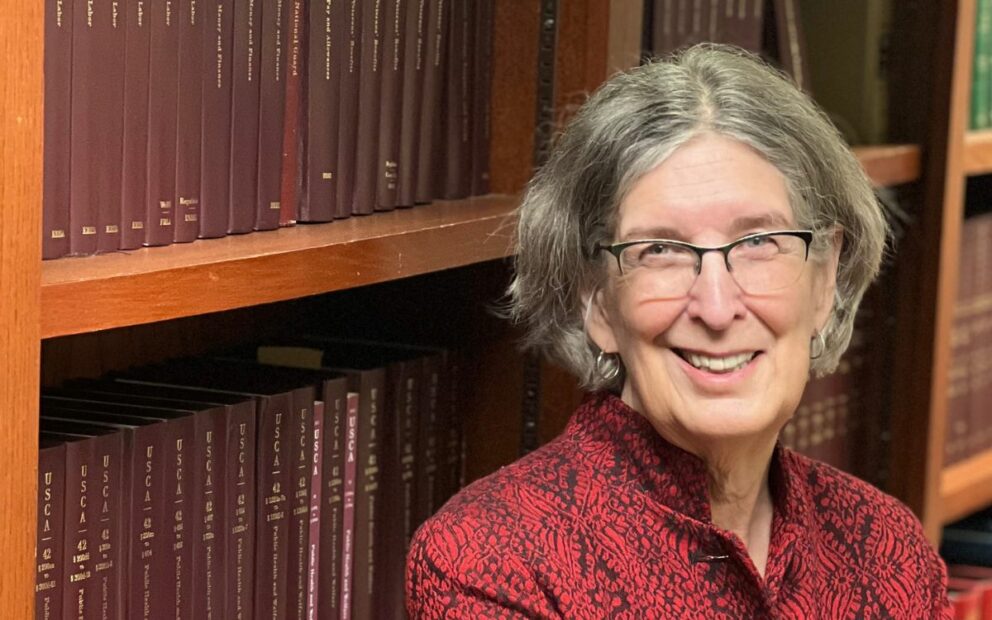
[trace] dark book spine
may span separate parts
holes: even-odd
[[[45,0],[44,99],[43,198],[43,232],[42,255],[44,259],[58,258],[69,253],[70,168],[71,154],[70,144],[71,128],[72,65],[73,0]]]
[[[230,203],[229,173],[231,164],[231,104],[233,24],[234,11],[233,0],[206,0],[204,6],[202,74],[201,94],[202,98],[201,127],[200,215],[199,236],[203,238],[221,237],[227,233]]]
[[[324,438],[325,403],[317,400],[314,404],[313,415],[312,447],[310,471],[310,481],[309,524],[307,568],[307,603],[306,616],[307,620],[315,620],[320,606],[320,561],[322,482],[322,457]]]
[[[99,476],[96,445],[100,438],[88,438],[68,443],[66,450],[64,550],[61,563],[65,567],[62,609],[64,617],[82,618],[97,617],[100,595],[99,583],[94,576],[100,528],[99,517],[98,486]]]
[[[783,69],[792,76],[797,85],[808,92],[809,88],[809,79],[805,56],[805,43],[802,28],[799,5],[797,0],[773,0],[772,5],[774,14],[775,36],[777,43],[778,59]]]
[[[121,165],[122,155],[125,7],[120,0],[77,0],[73,12],[73,33],[71,105],[70,173],[70,253],[77,255],[119,250],[122,186]]]
[[[310,495],[311,459],[313,447],[312,435],[314,394],[311,390],[297,390],[294,394],[289,437],[290,499],[287,588],[287,619],[292,620],[302,620],[306,619],[307,599]]]
[[[377,539],[382,536],[378,533],[380,498],[380,469],[382,446],[380,423],[382,419],[383,396],[385,392],[385,375],[381,372],[368,374],[367,383],[360,393],[361,408],[358,426],[358,465],[356,475],[354,567],[353,584],[352,615],[356,618],[371,618],[376,607],[380,573],[376,564],[377,557],[376,548]]]
[[[191,523],[194,515],[194,470],[198,455],[196,449],[196,417],[191,415],[167,422],[166,449],[167,464],[165,486],[165,512],[168,535],[170,564],[166,584],[172,583],[175,591],[171,611],[167,616],[177,620],[194,618],[193,578],[194,550],[197,545],[193,539]]]
[[[202,13],[205,3],[196,0],[179,0],[179,46],[178,57],[176,194],[175,198],[176,216],[174,227],[174,242],[189,242],[195,240],[199,234],[201,205],[201,134],[202,112],[203,48],[204,31]]]
[[[256,421],[253,403],[231,408],[227,422],[227,445],[225,469],[225,513],[227,517],[225,568],[226,566],[227,617],[233,620],[246,620],[253,617],[253,583],[255,516],[255,477]]]
[[[404,46],[405,24],[405,5],[412,0],[383,0],[382,11],[383,48],[380,73],[381,85],[379,109],[380,114],[378,132],[376,201],[375,206],[377,210],[392,210],[398,205],[399,156],[401,123],[400,111],[402,102],[404,67],[406,58]]]
[[[164,492],[165,452],[163,442],[164,423],[139,427],[125,431],[125,476],[130,482],[130,503],[126,519],[129,543],[127,579],[128,587],[127,618],[164,617],[166,609],[170,608],[174,599],[170,595],[153,597],[153,589],[165,585],[167,591],[175,591],[175,582],[168,578],[167,568],[171,562],[165,552],[168,540],[165,534]]]
[[[363,4],[361,28],[361,46],[358,88],[357,130],[355,158],[355,182],[350,211],[354,214],[369,214],[374,211],[377,185],[377,157],[381,99],[381,85],[384,9],[384,0],[366,0]],[[342,122],[348,121],[342,114]],[[351,117],[350,122],[355,122],[355,117]]]
[[[414,206],[416,200],[417,150],[421,120],[420,115],[421,111],[426,47],[425,32],[428,4],[428,0],[405,0],[404,9],[404,57],[401,101],[400,140],[398,160],[397,199],[397,206],[404,207]]]
[[[224,500],[224,493],[226,456],[227,420],[222,410],[216,413],[199,414],[195,423],[195,443],[197,458],[193,478],[194,502],[192,536],[195,543],[193,566],[193,594],[194,608],[200,618],[225,618],[225,559],[224,536],[227,504]]]
[[[448,44],[449,60],[446,70],[443,105],[444,115],[444,138],[443,147],[444,157],[437,169],[439,175],[438,186],[441,198],[457,199],[466,197],[469,192],[471,168],[471,95],[470,90],[473,34],[472,5],[466,2],[452,2]]]
[[[346,406],[347,393],[341,392],[330,398],[324,397],[324,418],[321,456],[319,461],[321,484],[321,533],[319,543],[321,579],[319,596],[321,617],[340,618],[341,568],[343,524],[343,479]]]
[[[177,107],[179,29],[178,5],[175,0],[150,0],[151,40],[151,54],[149,66],[149,100],[145,239],[145,245],[164,245],[172,243],[174,234],[175,202]]]
[[[474,56],[472,84],[471,143],[472,161],[470,195],[476,196],[488,194],[490,185],[491,97],[492,49],[492,35],[494,16],[494,0],[479,0],[475,5],[474,25],[475,29],[475,43],[472,49]]]
[[[286,75],[285,80],[285,106],[281,162],[281,184],[279,226],[293,225],[299,218],[299,196],[301,135],[301,108],[304,98],[303,92],[305,64],[304,50],[307,14],[307,6],[303,0],[283,0],[289,8]]]
[[[426,44],[425,48],[426,62],[423,75],[422,102],[420,113],[420,128],[417,152],[417,168],[415,198],[417,203],[430,203],[438,194],[434,177],[438,162],[437,150],[441,143],[441,99],[443,92],[443,83],[447,54],[447,24],[449,5],[449,0],[428,0],[428,10],[425,34]]]
[[[136,249],[144,244],[145,208],[145,194],[147,183],[148,113],[150,40],[149,33],[149,12],[145,10],[145,0],[129,0],[126,18],[126,39],[124,89],[123,149],[122,172],[122,215],[120,245],[122,249]]]
[[[441,356],[427,356],[423,361],[420,413],[417,429],[418,436],[416,441],[417,453],[416,457],[417,471],[415,478],[416,488],[415,492],[416,504],[413,517],[413,529],[419,527],[433,512],[438,504],[438,447],[440,430],[439,418],[441,402],[442,370]]]
[[[259,43],[262,7],[261,0],[240,0],[234,4],[231,117],[231,166],[229,178],[229,204],[228,233],[243,233],[251,231],[254,225],[258,175],[259,109],[259,58],[260,48]]]
[[[301,109],[301,131],[305,137],[300,168],[304,170],[300,200],[300,220],[310,222],[325,222],[334,219],[338,183],[337,157],[340,93],[342,62],[346,48],[344,42],[347,0],[311,0],[308,28],[307,84],[305,101]]]
[[[64,527],[66,488],[66,443],[41,448],[39,453],[37,519],[35,619],[40,620],[58,620],[62,618],[63,573],[65,532]]]
[[[293,0],[262,0],[262,19],[260,59],[259,104],[257,195],[254,230],[270,230],[278,227],[280,211],[280,188],[282,165],[283,126],[285,101],[286,41],[287,37],[286,8]]]
[[[361,36],[362,4],[357,0],[342,0],[346,11],[343,19],[345,27],[342,39],[341,61],[342,65],[340,76],[338,129],[337,138],[337,164],[338,180],[334,215],[337,219],[351,216],[356,179],[356,160],[358,128],[357,118],[359,107],[359,79],[361,59]]]
[[[290,473],[288,444],[290,435],[290,422],[293,403],[289,394],[281,394],[262,401],[258,411],[257,426],[257,499],[255,561],[254,613],[257,618],[284,618],[287,606],[286,601],[289,536],[289,506]]]
[[[345,419],[346,433],[344,443],[344,453],[342,479],[342,521],[339,613],[340,620],[350,620],[353,601],[354,584],[355,550],[355,505],[357,494],[358,434],[360,402],[359,393],[348,393]]]

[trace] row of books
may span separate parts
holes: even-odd
[[[973,51],[973,60],[970,99],[969,127],[973,130],[987,129],[992,128],[992,0],[976,0],[975,7],[975,33]]]
[[[892,0],[837,0],[830,2],[819,0],[646,0],[645,49],[650,54],[663,54],[701,42],[732,44],[762,55],[790,74],[796,83],[816,98],[851,144],[884,143],[888,127],[888,44],[892,21]]]
[[[951,359],[948,370],[948,413],[944,455],[944,464],[952,464],[992,448],[992,416],[988,404],[992,398],[992,213],[982,213],[965,219],[962,228],[958,293],[954,311],[951,336]]]
[[[948,572],[948,594],[954,608],[954,620],[992,620],[992,510],[988,508],[945,527],[943,531],[940,551],[947,564]]]
[[[43,238],[43,258],[92,254],[279,228],[299,222],[320,222],[430,202],[488,193],[493,0],[216,0],[198,5],[196,0],[46,0]]]
[[[457,407],[458,365],[455,355],[440,349],[360,342],[312,340],[229,352],[218,358],[189,358],[135,369],[104,379],[73,381],[42,393],[38,504],[36,618],[357,618],[403,618],[403,573],[406,549],[415,528],[462,485],[462,441]]]

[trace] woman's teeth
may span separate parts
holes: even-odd
[[[689,352],[685,352],[684,357],[691,365],[699,369],[717,373],[726,373],[733,372],[742,368],[754,357],[755,353],[745,353],[724,357],[710,357]]]

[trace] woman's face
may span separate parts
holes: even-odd
[[[700,272],[686,296],[674,299],[655,299],[635,270],[622,276],[613,262],[609,283],[599,293],[588,326],[590,335],[603,351],[619,353],[627,372],[622,398],[647,417],[666,438],[693,452],[718,438],[773,437],[797,407],[807,379],[811,338],[825,323],[831,309],[839,245],[827,260],[808,259],[796,284],[762,297],[743,292],[728,273],[721,252],[705,253]],[[784,176],[753,149],[732,139],[704,133],[688,142],[638,181],[620,206],[615,242],[649,238],[675,239],[705,246],[720,246],[753,232],[796,228]],[[734,370],[711,371],[700,357],[740,363],[742,354],[751,359]]]

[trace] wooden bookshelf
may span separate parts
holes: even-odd
[[[941,511],[941,522],[946,524],[963,517],[992,503],[992,448],[953,465],[944,468],[940,481]]]
[[[140,324],[268,303],[357,287],[504,257],[510,254],[516,196],[495,195],[461,201],[447,201],[365,217],[357,217],[321,225],[308,225],[171,246],[87,257],[60,259],[43,263],[41,291],[41,337],[46,338]]]
[[[971,131],[966,134],[964,142],[964,157],[963,170],[966,175],[974,176],[992,173],[992,129],[982,131]]]
[[[921,148],[917,145],[874,145],[857,147],[853,149],[869,176],[876,186],[893,186],[913,182],[920,178],[921,170]]]

